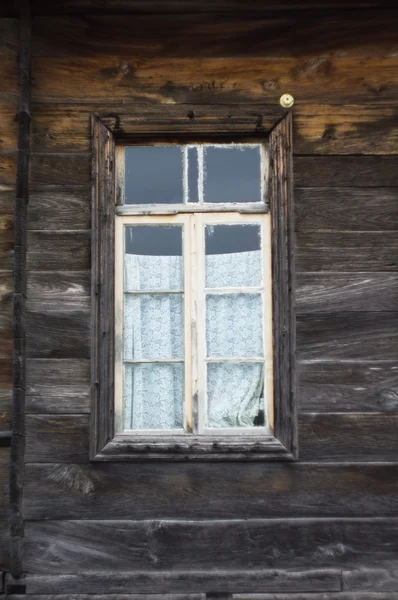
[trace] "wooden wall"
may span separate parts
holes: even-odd
[[[19,92],[18,45],[18,20],[10,18],[0,18],[0,572],[8,570],[8,483],[11,428],[12,374],[12,332],[13,252],[13,227],[16,175],[17,149],[17,117]],[[0,591],[3,586],[0,581]]]
[[[24,565],[30,594],[241,591],[285,593],[314,592],[313,600],[364,598],[364,591],[380,592],[379,598],[398,598],[398,148],[398,11],[394,9],[253,11],[236,13],[199,11],[168,14],[35,16],[33,32],[33,99],[28,247],[26,462],[24,501],[25,535]],[[297,344],[300,460],[297,464],[89,464],[88,457],[90,326],[90,157],[89,116],[91,111],[127,112],[141,104],[201,103],[275,105],[285,91],[295,96],[294,120],[297,298]],[[7,306],[10,281],[9,223],[14,180],[15,104],[14,48],[12,34],[1,69],[13,84],[12,91],[0,94],[2,118],[1,190],[3,306]],[[6,341],[1,389],[2,406],[8,407],[10,382],[9,346]],[[9,331],[8,307],[2,314],[2,328]],[[181,584],[177,574],[194,570]]]

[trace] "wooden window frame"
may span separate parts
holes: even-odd
[[[164,107],[138,107],[126,114],[99,115],[93,114],[91,119],[93,167],[92,198],[92,291],[90,459],[96,461],[113,461],[244,460],[294,460],[298,459],[297,422],[295,399],[295,343],[293,225],[292,138],[292,113],[283,114],[279,110],[264,112],[257,107],[252,108],[240,105],[228,110],[212,106],[196,106],[191,110],[184,106]],[[115,349],[114,301],[115,255],[115,219],[117,200],[116,173],[116,160],[117,144],[125,144],[138,139],[153,140],[161,135],[173,139],[200,139],[204,136],[234,141],[238,139],[267,139],[269,169],[268,178],[268,193],[271,216],[272,270],[274,427],[273,434],[251,435],[194,435],[176,436],[170,435],[151,437],[115,434],[114,427]]]

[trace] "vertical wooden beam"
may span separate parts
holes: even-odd
[[[26,293],[26,219],[29,194],[29,164],[31,89],[31,21],[30,0],[20,0],[19,58],[20,76],[20,92],[18,122],[19,122],[15,208],[14,223],[14,284],[13,307],[13,392],[10,479],[10,568],[13,578],[19,578],[22,574],[21,544],[24,533],[24,524],[22,510],[25,439],[25,354],[26,336],[25,315]]]

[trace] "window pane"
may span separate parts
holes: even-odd
[[[183,359],[183,296],[179,294],[166,294],[148,295],[125,295],[124,318],[124,359],[129,360],[152,359]]]
[[[182,289],[183,284],[182,265],[182,227],[173,225],[133,225],[125,227],[124,291],[143,290],[175,290]]]
[[[261,159],[260,146],[230,145],[232,146],[206,146],[204,154],[204,201],[208,203],[253,202],[261,202]]]
[[[208,427],[243,427],[264,426],[265,413],[264,396],[264,364],[224,363],[209,363],[207,369]]]
[[[261,286],[262,282],[261,237],[261,225],[206,225],[205,230],[206,270],[206,287],[224,287]]]
[[[124,429],[168,429],[183,428],[183,391],[184,377],[182,364],[150,364],[125,365],[124,394]]]
[[[198,180],[199,176],[198,157],[198,147],[188,147],[187,152],[187,158],[188,162],[187,166],[188,170],[188,198],[189,202],[199,202],[199,184]]]
[[[207,357],[250,357],[263,355],[262,330],[262,296],[258,294],[223,294],[221,295],[208,295],[206,299],[206,327]]]
[[[183,155],[181,146],[130,146],[125,148],[125,204],[171,204],[183,202]]]

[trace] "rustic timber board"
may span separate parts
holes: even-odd
[[[372,103],[392,103],[396,97],[398,89],[397,57],[379,58],[330,58],[326,57],[294,58],[220,58],[173,58],[139,59],[134,54],[120,56],[92,57],[35,57],[32,63],[33,81],[32,97],[35,102],[102,102],[108,105],[125,101],[172,104],[177,103],[212,103],[216,104],[265,103],[278,105],[280,96],[287,90],[296,97],[298,104],[338,104],[345,103],[358,104],[371,99]]]
[[[318,568],[345,569],[377,565],[386,568],[395,564],[398,550],[398,521],[392,518],[384,519],[292,519],[215,520],[185,521],[179,520],[107,521],[95,520],[27,521],[25,531],[25,571],[46,575],[90,571],[95,563],[95,571],[170,571],[219,570],[242,571],[249,569],[290,569],[293,561],[296,569]]]
[[[321,358],[317,361],[299,360],[297,364],[298,390],[298,408],[302,412],[393,412],[398,410],[398,386],[397,381],[398,361],[346,360],[325,361]],[[76,414],[89,412],[90,394],[89,359],[65,359],[33,358],[27,360],[26,409],[28,413],[39,414]],[[3,400],[6,405],[11,401],[7,390],[11,380],[11,361],[4,359],[2,384],[5,390]]]
[[[143,57],[225,57],[264,56],[276,58],[294,56],[323,55],[345,57],[376,57],[393,56],[398,49],[395,24],[398,17],[397,10],[376,11],[371,9],[344,13],[340,10],[328,11],[327,17],[320,11],[275,11],[249,15],[224,14],[222,20],[212,13],[171,14],[126,16],[113,14],[104,16],[40,17],[35,18],[35,35],[32,56],[102,57],[128,55]]]
[[[118,463],[92,464],[48,464],[27,464],[26,469],[24,497],[24,515],[27,520],[116,520],[133,518],[138,521],[148,519],[228,519],[328,517],[355,517],[396,516],[396,496],[398,492],[398,466],[390,464],[309,464],[232,463],[226,468],[225,463],[213,464],[122,464]]]
[[[398,438],[396,434],[398,425],[398,413],[388,413],[300,413],[299,419],[300,460],[312,462],[316,461],[335,462],[397,462]],[[27,414],[26,419],[26,429],[27,433],[25,462],[42,463],[55,462],[83,464],[88,462],[89,415],[85,414],[70,415],[56,414]],[[247,455],[247,461],[255,460],[255,456]],[[160,456],[152,456],[153,461],[159,460]]]
[[[393,101],[389,104],[378,105],[369,103],[336,105],[319,103],[315,105],[298,104],[293,107],[293,126],[294,150],[296,154],[343,154],[394,155],[398,153],[397,144],[398,131],[396,126],[397,110],[396,105]],[[90,112],[106,113],[103,103],[92,104],[38,103],[33,104],[34,120],[32,125],[31,146],[33,152],[86,152],[90,150],[89,126]],[[104,118],[108,126],[123,129],[129,121],[134,119],[138,122],[149,120],[155,111],[152,104],[134,104],[126,105],[112,105],[108,111],[109,117]],[[196,106],[187,105],[163,104],[165,117],[175,118],[175,114],[188,113],[194,108],[195,118],[200,118],[200,112]],[[280,110],[275,102],[270,104],[265,96],[264,104],[248,107],[247,125],[250,121],[250,114],[256,117],[260,112],[270,115]],[[210,105],[212,113],[217,112],[233,121],[234,105]],[[6,119],[12,118],[12,110],[7,107]],[[267,119],[263,118],[262,127],[267,126]],[[206,128],[211,129],[209,122]]]

